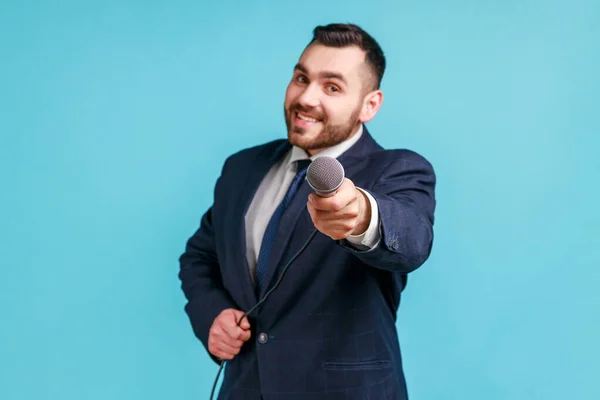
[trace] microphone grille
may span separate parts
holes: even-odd
[[[338,160],[332,157],[326,156],[321,156],[313,160],[309,166],[307,172],[307,180],[310,185],[318,194],[325,195],[332,193],[340,187],[344,180],[344,168]]]

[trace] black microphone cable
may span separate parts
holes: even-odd
[[[248,311],[241,316],[238,321],[236,325],[240,326],[241,322],[245,317],[249,315],[264,303],[264,302],[274,290],[278,287],[282,280],[286,272],[289,267],[302,253],[306,249],[317,233],[317,229],[314,229],[313,231],[302,247],[300,249],[288,262],[284,267],[278,279],[271,289],[269,289],[263,298],[255,305]],[[215,379],[210,396],[210,400],[214,399],[213,398],[214,394],[218,381],[220,375],[226,361],[227,360],[221,360],[220,366]]]

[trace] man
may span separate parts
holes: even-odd
[[[203,216],[199,229],[189,240],[180,261],[180,280],[188,302],[185,307],[195,334],[215,361],[227,360],[219,399],[269,400],[408,399],[395,323],[401,293],[407,282],[407,274],[422,265],[430,254],[433,238],[435,176],[431,164],[410,150],[385,150],[375,142],[364,125],[376,115],[384,98],[379,86],[385,69],[385,58],[376,40],[356,25],[334,24],[315,28],[314,36],[296,65],[285,96],[284,111],[288,137],[241,151],[227,158],[214,190],[214,203]],[[332,197],[318,197],[304,179],[307,161],[323,155],[337,158],[345,169],[345,182]],[[283,266],[302,246],[315,228],[319,231],[312,242],[288,269],[282,281],[255,313],[244,316],[276,282]]]

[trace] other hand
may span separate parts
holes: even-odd
[[[244,312],[230,308],[222,311],[215,319],[209,331],[208,344],[208,349],[210,353],[223,360],[229,360],[234,358],[239,352],[243,344],[251,337],[250,324],[246,316],[237,327],[237,322]]]

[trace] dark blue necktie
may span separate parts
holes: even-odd
[[[256,293],[259,294],[267,274],[269,258],[277,233],[281,218],[296,193],[306,174],[307,168],[311,160],[297,160],[297,172],[284,197],[274,212],[268,224],[264,234],[257,262],[256,273]]]

